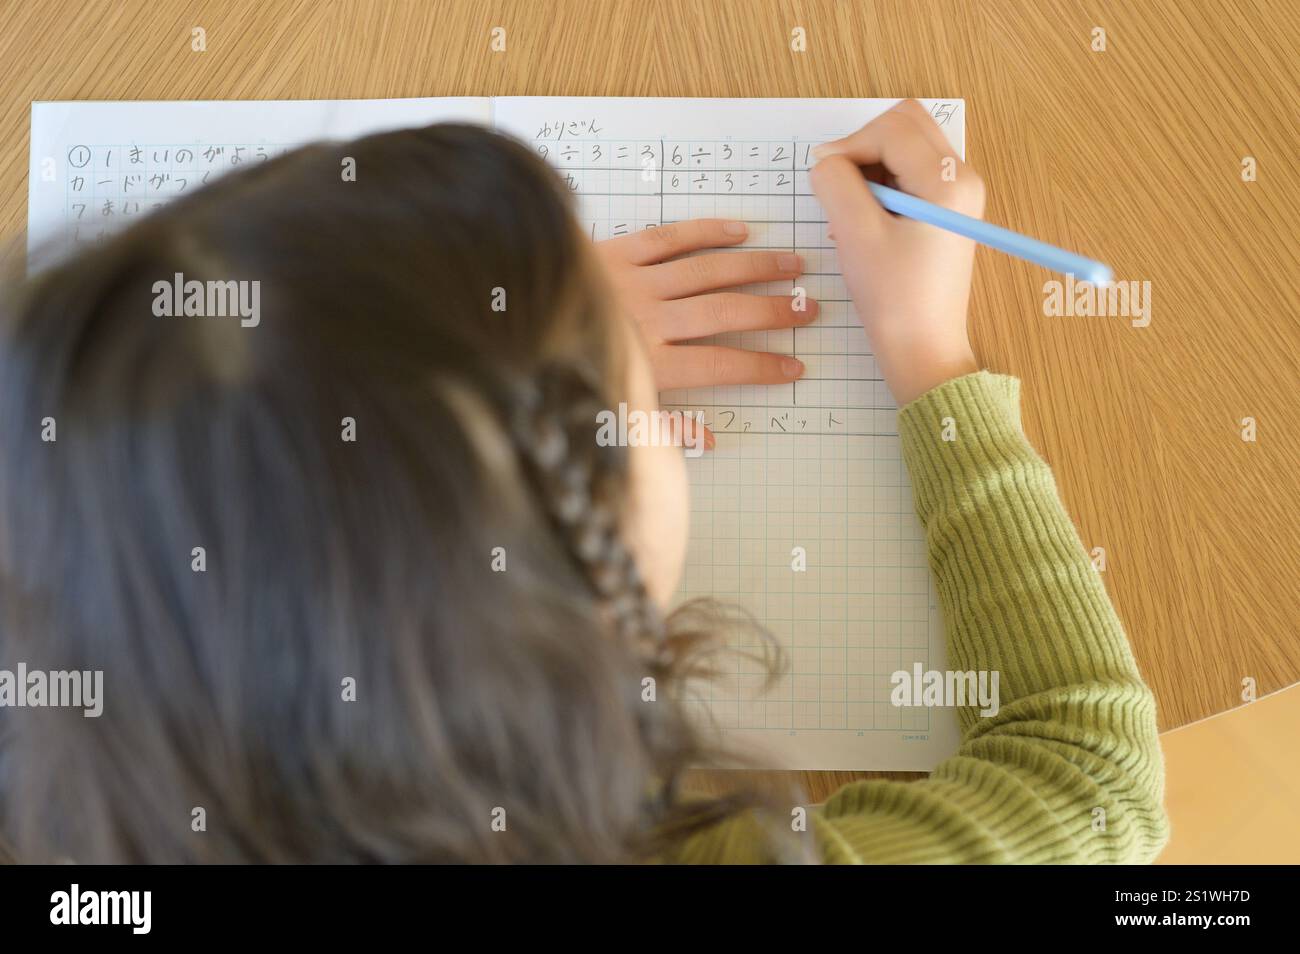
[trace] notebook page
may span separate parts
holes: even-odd
[[[741,603],[763,621],[787,649],[788,671],[765,693],[760,665],[736,659],[733,671],[687,700],[703,724],[720,729],[726,743],[774,769],[927,770],[956,750],[958,735],[954,710],[892,706],[893,672],[946,668],[942,625],[897,434],[896,412],[845,289],[823,214],[808,185],[809,147],[855,130],[897,101],[869,100],[523,98],[494,99],[495,126],[522,139],[556,167],[575,194],[583,227],[595,241],[693,217],[744,218],[752,230],[743,248],[796,250],[806,258],[803,278],[745,290],[790,295],[798,285],[822,307],[814,324],[799,329],[719,335],[715,342],[796,355],[807,364],[806,377],[792,385],[692,389],[661,394],[664,407],[697,412],[717,434],[717,449],[687,463],[692,485],[692,534],[681,598],[706,595]],[[960,100],[923,100],[960,155],[964,153],[964,103]]]
[[[490,99],[459,97],[380,100],[263,101],[44,102],[32,103],[28,235],[29,253],[48,240],[51,252],[66,252],[114,233],[142,215],[243,164],[261,162],[312,140],[352,138],[380,131],[450,120],[490,125]]]

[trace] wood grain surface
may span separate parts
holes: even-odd
[[[1262,695],[1300,680],[1300,499],[1300,227],[1299,6],[1278,3],[1098,2],[783,2],[779,0],[616,0],[608,2],[181,2],[177,0],[0,0],[0,234],[14,237],[25,223],[30,102],[61,99],[230,99],[502,95],[965,97],[969,159],[989,183],[988,219],[1106,260],[1121,278],[1151,281],[1152,321],[1143,329],[1122,318],[1046,318],[1043,313],[1043,272],[997,253],[979,252],[971,318],[977,350],[987,367],[1023,378],[1025,428],[1052,466],[1085,545],[1106,552],[1105,579],[1169,729],[1242,704],[1242,679],[1252,678]],[[807,772],[801,780],[815,799],[851,775]],[[507,52],[488,50],[493,26],[507,28]],[[207,31],[207,52],[190,51],[190,30]],[[807,31],[807,52],[790,51],[795,26]],[[1106,29],[1106,51],[1091,49],[1093,27]],[[1247,155],[1258,162],[1256,182],[1240,176]],[[1240,436],[1244,417],[1257,421],[1257,441]]]

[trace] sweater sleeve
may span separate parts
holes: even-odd
[[[1029,444],[1020,427],[1018,379],[981,372],[947,382],[900,410],[899,431],[946,626],[950,669],[999,672],[1000,709],[986,718],[974,706],[960,709],[961,747],[925,780],[914,783],[867,781],[844,786],[812,818],[819,853],[828,862],[1146,862],[1156,857],[1168,838],[1163,805],[1163,764],[1157,736],[1154,696],[1139,675],[1121,624],[1059,498],[1050,469]]]
[[[999,672],[999,709],[983,718],[975,705],[958,709],[962,737],[958,751],[920,782],[866,781],[847,784],[809,817],[819,857],[831,863],[1054,863],[1143,862],[1153,860],[1168,839],[1163,804],[1163,764],[1157,736],[1154,696],[1140,677],[1119,620],[1057,494],[1050,469],[1029,444],[1020,427],[1018,379],[982,372],[948,381],[899,411],[899,431],[945,621],[950,669]],[[733,862],[757,859],[753,820],[738,819],[688,846],[684,860]]]

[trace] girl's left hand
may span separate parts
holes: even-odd
[[[724,332],[772,330],[810,324],[819,308],[813,299],[804,299],[805,310],[796,311],[793,295],[768,296],[720,291],[754,283],[795,280],[803,272],[803,258],[790,251],[735,251],[669,260],[693,251],[739,245],[749,233],[745,223],[719,219],[696,219],[653,228],[597,243],[596,249],[619,299],[645,338],[658,389],[670,389],[719,385],[787,383],[796,379],[805,371],[802,363],[793,357],[721,346],[684,343]]]

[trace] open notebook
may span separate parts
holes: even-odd
[[[946,668],[942,626],[897,435],[895,408],[852,310],[821,210],[807,185],[810,146],[855,129],[893,104],[894,100],[656,99],[502,97],[344,101],[35,103],[32,110],[28,248],[44,242],[70,249],[94,241],[221,174],[318,138],[347,138],[388,129],[452,120],[482,123],[521,138],[556,168],[574,192],[581,223],[595,241],[697,216],[744,218],[752,228],[744,247],[799,251],[806,259],[806,274],[795,283],[774,283],[754,291],[789,294],[797,284],[822,305],[815,323],[798,329],[723,336],[742,346],[798,355],[808,368],[794,385],[700,389],[663,394],[664,405],[697,412],[719,437],[716,451],[688,461],[693,489],[691,546],[682,596],[711,595],[747,606],[787,646],[788,672],[760,696],[761,670],[743,660],[689,705],[730,744],[775,769],[929,769],[956,749],[958,735],[954,710],[895,707],[890,700],[894,672]],[[964,151],[964,103],[959,100],[923,100],[960,154]]]

